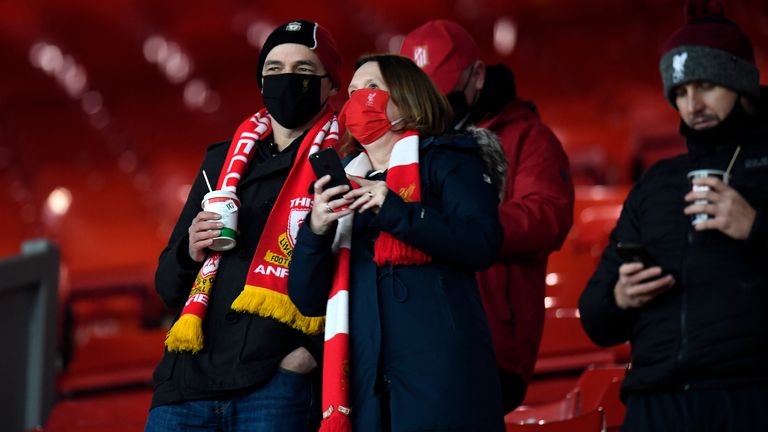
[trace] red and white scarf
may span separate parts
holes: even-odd
[[[291,259],[298,229],[311,208],[311,200],[306,187],[316,178],[308,161],[308,156],[321,149],[335,145],[338,141],[338,123],[331,110],[327,108],[321,119],[310,129],[299,148],[295,162],[268,218],[250,266],[244,289],[232,304],[232,310],[273,318],[309,334],[316,334],[323,330],[324,322],[323,317],[307,317],[301,314],[287,295],[288,266]],[[215,252],[208,256],[196,278],[180,317],[168,333],[165,344],[169,351],[189,351],[196,353],[203,348],[202,324],[218,269],[221,253]],[[268,136],[272,131],[270,119],[265,110],[261,110],[240,125],[231,143],[217,183],[217,190],[226,190],[236,193],[238,184],[250,161],[257,142]]]
[[[320,432],[343,432],[352,431],[348,416],[350,412],[349,403],[349,276],[350,250],[354,213],[339,219],[333,248],[337,252],[335,277],[327,305],[325,335],[322,396],[323,419]],[[389,161],[386,182],[389,189],[397,193],[406,202],[421,202],[421,192],[419,170],[419,137],[415,131],[407,131],[395,144]],[[388,233],[381,232],[374,245],[374,260],[379,267],[387,264],[404,265],[418,265],[427,263],[432,259],[423,252],[396,239]],[[363,178],[372,168],[368,155],[362,152],[345,167],[346,173]]]

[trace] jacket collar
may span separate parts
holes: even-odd
[[[739,102],[725,119],[715,127],[705,131],[697,131],[690,128],[681,120],[680,125],[680,133],[685,137],[689,156],[694,160],[707,155],[723,152],[732,152],[737,146],[747,144],[753,141],[755,136],[768,134],[768,128],[766,124],[768,120],[768,110],[765,87],[763,90],[763,98],[755,102],[755,112],[747,113]]]
[[[265,178],[286,170],[290,170],[295,160],[299,148],[306,134],[306,132],[293,141],[286,149],[276,154],[272,148],[273,145],[271,141],[260,141],[257,145],[257,155],[249,168],[240,184],[240,188],[251,182]]]
[[[502,111],[495,115],[489,115],[477,122],[476,126],[482,128],[495,129],[507,124],[517,121],[525,117],[533,116],[537,118],[539,117],[538,110],[533,102],[518,98],[509,102]]]

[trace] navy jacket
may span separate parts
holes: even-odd
[[[486,268],[496,259],[502,238],[497,209],[497,191],[487,180],[487,172],[473,139],[464,136],[421,140],[420,169],[423,202],[406,204],[396,193],[388,193],[378,215],[355,213],[352,239],[350,289],[351,408],[354,430],[376,431],[382,429],[382,422],[391,421],[391,430],[503,430],[500,392],[491,338],[473,273]],[[304,315],[323,316],[333,276],[332,235],[317,236],[303,223],[290,267],[289,294]],[[432,257],[431,263],[420,266],[376,266],[373,260],[373,244],[380,230],[422,250]],[[382,412],[381,398],[389,398],[390,415]]]

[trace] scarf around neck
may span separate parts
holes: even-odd
[[[287,295],[288,266],[291,260],[297,232],[304,218],[310,211],[312,201],[306,188],[315,177],[308,160],[308,156],[326,147],[334,146],[338,140],[338,124],[335,116],[328,107],[321,118],[307,133],[298,150],[296,160],[291,169],[266,222],[250,266],[243,290],[230,306],[233,310],[275,319],[307,334],[317,334],[323,330],[324,317],[307,317],[301,314]],[[212,251],[204,262],[194,282],[189,296],[179,318],[169,331],[166,340],[166,346],[169,351],[198,353],[203,347],[202,322],[215,281],[222,253]],[[239,182],[252,158],[253,151],[257,143],[271,134],[271,120],[263,108],[240,125],[232,140],[217,183],[217,190],[225,190],[236,193]]]

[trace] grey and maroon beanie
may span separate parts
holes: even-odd
[[[735,23],[725,18],[723,8],[719,1],[707,0],[688,0],[687,5],[688,22],[672,34],[663,45],[660,67],[665,96],[676,107],[674,90],[677,86],[697,81],[706,81],[725,87],[755,100],[760,98],[759,70],[755,63],[753,48],[750,40]]]

